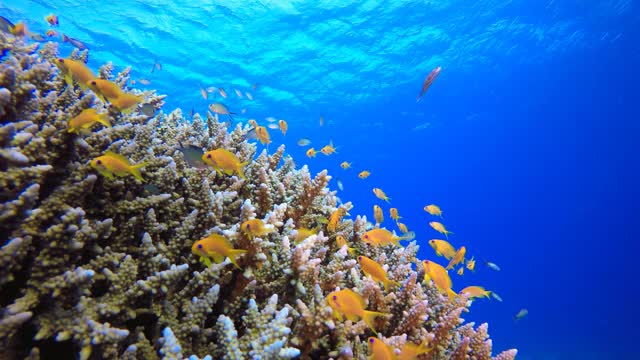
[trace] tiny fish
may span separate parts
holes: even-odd
[[[254,99],[251,93],[247,92],[245,92],[245,96],[250,100],[253,101]]]
[[[278,125],[283,135],[286,135],[286,133],[288,129],[288,125],[286,121],[282,119],[278,121]]]
[[[51,37],[57,36],[58,34],[55,30],[51,29],[50,29],[45,32],[45,34],[46,36]]]
[[[330,142],[331,143],[323,147],[320,151],[322,153],[327,156],[332,155],[330,154],[337,153],[336,150],[336,149],[333,144],[331,140]]]
[[[320,127],[321,126],[325,125],[324,124],[324,119],[322,115],[320,115],[319,120]]]
[[[442,218],[442,212],[440,208],[436,205],[431,204],[424,207],[424,210],[431,215],[438,216]]]
[[[155,114],[156,110],[154,106],[148,103],[147,103],[140,105],[140,112],[146,116],[148,117],[152,117],[156,115]]]
[[[491,292],[491,296],[495,299],[500,302],[503,302],[502,298],[496,293],[495,292]]]
[[[162,66],[160,62],[159,63],[157,59],[155,59],[151,69],[150,73],[152,73],[156,70],[160,71],[162,70]]]
[[[396,224],[399,230],[404,234],[409,232],[408,228],[407,227],[404,223],[396,222]]]
[[[364,233],[361,238],[363,242],[370,244],[374,246],[382,246],[390,244],[394,244],[398,246],[402,246],[399,241],[407,240],[407,241],[415,239],[415,233],[411,232],[399,237],[387,230],[382,228],[375,228]]]
[[[391,208],[389,209],[390,215],[390,217],[397,222],[400,218],[402,218],[399,214],[397,208]]]
[[[270,135],[266,127],[262,126],[257,126],[256,129],[256,134],[258,139],[263,145],[267,145],[271,143],[270,136]]]
[[[208,94],[206,90],[200,86],[199,90],[201,95],[204,100],[207,100],[208,98]]]
[[[51,13],[51,14],[45,17],[46,22],[53,26],[57,26],[59,25],[59,21],[57,16],[55,14]]]
[[[315,157],[317,153],[313,147],[311,148],[309,148],[306,152],[306,156],[310,158],[313,157]]]
[[[341,191],[343,191],[343,182],[342,184],[341,180],[338,179],[337,182],[338,189]]]
[[[270,129],[274,130],[278,129],[278,125],[274,123],[270,123],[266,126]]]
[[[372,277],[375,280],[383,283],[385,290],[388,290],[391,285],[398,285],[398,283],[389,279],[387,273],[379,263],[365,256],[358,256],[357,259],[362,271],[368,276]]]
[[[327,304],[332,308],[336,317],[341,321],[343,316],[353,321],[361,317],[374,333],[377,333],[374,327],[374,321],[375,317],[388,315],[387,314],[365,310],[365,300],[360,295],[349,289],[344,289],[339,291],[335,291],[329,294],[326,299]]]
[[[143,78],[140,78],[139,81],[141,84],[146,85],[150,85],[151,83],[151,81],[147,79]]]
[[[483,287],[477,286],[468,286],[460,291],[460,294],[468,294],[470,299],[476,298],[483,297],[489,298],[491,291],[486,291]]]
[[[361,179],[365,179],[369,177],[370,176],[370,172],[366,170],[363,171],[358,174],[359,179],[360,178]]]
[[[216,234],[212,234],[195,242],[192,246],[192,253],[195,255],[200,256],[200,260],[204,262],[207,267],[211,267],[211,257],[217,263],[223,262],[226,256],[236,268],[241,269],[237,263],[236,259],[238,256],[247,252],[247,250],[239,249],[234,249],[232,245],[226,237]]]
[[[223,89],[225,88],[219,88],[218,90],[220,95],[224,98],[226,99],[227,98],[227,94],[225,90]]]
[[[528,315],[528,310],[526,309],[522,309],[514,316],[514,320],[516,321],[521,319]]]
[[[242,92],[237,89],[234,89],[235,93],[236,94],[238,98],[242,98],[243,96]]]
[[[345,170],[350,168],[351,167],[351,163],[350,163],[346,161],[345,161],[340,164],[340,165],[342,169],[346,169]]]
[[[494,263],[486,261],[485,260],[485,265],[492,270],[496,271],[500,271],[501,270],[499,266]]]
[[[104,155],[97,157],[90,161],[90,166],[97,170],[101,174],[109,179],[114,179],[114,175],[119,176],[125,176],[130,174],[140,181],[144,181],[140,172],[140,168],[146,166],[148,162],[143,162],[135,165],[131,165],[128,159],[127,159],[121,155],[108,151]]]
[[[382,210],[379,205],[374,205],[374,219],[376,220],[376,224],[380,224],[383,222],[384,218]]]
[[[193,145],[188,145],[184,146],[180,143],[179,151],[182,152],[184,160],[190,167],[199,168],[206,168],[206,163],[202,159],[204,152],[201,148]]]
[[[79,134],[81,129],[87,129],[97,122],[107,127],[111,127],[109,120],[108,114],[106,113],[99,114],[95,109],[91,108],[87,109],[84,109],[80,114],[69,120],[68,127],[68,133],[74,133]]]
[[[272,232],[276,231],[273,226],[267,227],[262,220],[258,219],[251,219],[253,220],[248,220],[242,223],[241,228],[244,233],[250,238],[258,237],[262,237]]]
[[[277,119],[273,117],[267,117],[264,119],[271,123],[273,123],[277,122]]]
[[[368,342],[369,347],[371,354],[369,357],[370,360],[397,360],[398,358],[393,347],[384,343],[381,339],[374,337],[369,337],[367,342]]]
[[[430,72],[428,76],[426,77],[424,81],[421,89],[416,101],[419,102],[424,94],[435,80],[438,76],[441,70],[441,69],[440,65]]]
[[[387,202],[388,203],[390,202],[390,198],[386,195],[382,189],[378,188],[373,188],[373,192],[376,196],[378,198]]]
[[[253,127],[242,136],[242,139],[243,141],[248,140],[257,140],[256,127]]]
[[[445,235],[445,236],[448,240],[448,234],[453,234],[453,232],[447,230],[443,224],[439,222],[431,221],[429,224],[433,229]]]
[[[242,179],[246,179],[245,174],[244,176],[242,168],[250,162],[241,162],[235,154],[223,148],[219,148],[205,153],[202,155],[202,159],[205,163],[213,168],[217,173],[221,175],[224,173],[228,175],[235,173]]]
[[[297,141],[297,145],[302,146],[307,146],[311,144],[311,140],[306,138],[302,138]]]
[[[72,38],[69,37],[64,34],[62,34],[63,42],[67,42],[79,49],[82,50],[86,49],[88,48],[86,44],[79,40]]]

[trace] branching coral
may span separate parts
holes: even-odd
[[[192,353],[191,358],[263,359],[362,358],[370,354],[365,340],[373,334],[364,322],[335,319],[325,297],[335,289],[351,289],[362,296],[369,310],[386,313],[374,322],[381,337],[398,350],[409,343],[429,342],[433,349],[421,359],[469,358],[490,359],[491,345],[485,326],[460,325],[465,298],[453,303],[414,270],[418,247],[413,243],[405,247],[372,247],[358,240],[365,230],[366,217],[349,218],[350,202],[339,206],[341,214],[347,216],[329,231],[326,222],[338,208],[339,199],[327,187],[330,177],[325,170],[312,177],[307,166],[297,169],[282,145],[270,155],[265,151],[256,156],[257,145],[243,140],[248,127],[228,127],[209,114],[187,122],[180,110],[150,118],[135,112],[124,115],[81,87],[66,85],[53,64],[58,49],[49,43],[38,49],[0,33],[3,48],[11,50],[0,65],[0,240],[3,244],[0,250],[0,352],[11,358],[36,359],[50,349],[82,358],[179,359]],[[249,164],[244,168],[247,180],[191,165],[180,150],[187,144],[207,150],[224,148]],[[240,271],[227,260],[207,267],[191,251],[192,243],[212,233],[224,236],[234,248],[248,251],[238,259]],[[136,163],[145,162],[142,182],[130,176],[107,179],[91,168],[89,161],[111,150]],[[388,291],[362,273],[353,255],[335,243],[338,233],[358,252],[384,264],[389,278],[399,283]],[[113,126],[78,135],[67,132],[68,120],[90,106],[109,115]],[[259,219],[271,230],[266,234],[250,237],[240,229],[241,222]],[[122,87],[128,82],[128,68],[115,76],[111,63],[96,72]],[[163,97],[146,91],[143,101],[160,111]],[[302,227],[316,230],[314,234],[296,244],[294,235]],[[499,360],[513,359],[515,349],[498,355]],[[73,53],[72,58],[86,60],[87,53]]]

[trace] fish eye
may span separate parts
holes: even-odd
[[[249,229],[250,229],[250,224],[246,224],[246,228]]]
[[[370,343],[374,343],[375,341],[375,339],[374,338],[370,338],[369,341]]]
[[[337,300],[337,296],[335,295],[333,295],[332,298],[333,300]]]
[[[207,154],[207,158],[211,159],[209,158],[211,158],[211,154]]]
[[[198,249],[202,249],[203,245],[202,247],[202,244],[198,244],[197,247]]]
[[[360,262],[362,260],[362,256],[359,256],[358,259]]]
[[[370,237],[368,235],[364,235],[364,238],[368,239]]]
[[[96,164],[98,165],[102,164],[102,161],[100,160],[96,160]]]
[[[64,63],[64,59],[60,58],[57,60],[61,63]]]
[[[92,82],[91,80],[91,85],[96,85],[96,81],[94,79]]]

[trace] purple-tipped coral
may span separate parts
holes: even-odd
[[[432,350],[420,359],[490,359],[491,345],[485,324],[474,330],[472,324],[461,325],[465,299],[452,302],[412,269],[418,248],[413,242],[406,247],[371,247],[358,240],[365,230],[365,218],[339,221],[327,232],[327,220],[337,209],[338,198],[327,187],[330,178],[325,170],[312,178],[307,167],[297,168],[282,146],[270,156],[265,151],[256,157],[256,145],[242,140],[248,128],[228,128],[211,116],[186,121],[179,110],[148,119],[146,115],[122,114],[87,90],[67,85],[52,62],[58,56],[55,46],[46,43],[40,50],[0,34],[3,47],[11,52],[0,65],[0,165],[1,171],[0,248],[0,353],[9,358],[38,358],[44,351],[73,352],[81,358],[129,359],[180,358],[271,359],[303,358],[364,359],[370,352],[365,339],[374,334],[362,320],[336,319],[325,297],[334,290],[350,289],[362,296],[368,310],[389,314],[375,318],[373,325],[385,343],[399,350],[408,343],[429,344]],[[222,148],[236,155],[240,162],[250,162],[242,169],[247,178],[192,166],[180,150],[187,144],[206,151]],[[235,249],[247,250],[237,258],[238,269],[222,256],[207,267],[191,250],[194,242],[211,234],[219,234]],[[142,181],[131,176],[106,178],[91,167],[89,162],[109,150],[135,163],[147,163],[141,170]],[[388,277],[395,282],[387,292],[380,283],[365,276],[346,246],[338,247],[335,236],[342,235],[358,253],[385,264]],[[112,127],[99,127],[86,135],[67,132],[68,121],[88,107],[109,115]],[[240,224],[257,218],[269,231],[247,237]],[[161,109],[164,97],[144,92],[144,102]],[[298,228],[316,229],[315,233],[295,243]],[[110,64],[95,72],[113,81]],[[499,354],[496,360],[514,359],[515,349]],[[128,75],[128,70],[115,77],[115,83],[124,86]],[[73,53],[71,57],[85,61],[87,53]],[[347,202],[340,207],[345,214],[353,206]]]

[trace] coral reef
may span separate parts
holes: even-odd
[[[372,247],[358,240],[365,230],[366,217],[345,218],[327,232],[326,221],[339,207],[346,212],[353,207],[350,203],[340,204],[335,192],[326,188],[331,176],[325,171],[312,176],[305,165],[298,169],[282,145],[273,153],[257,152],[257,145],[243,140],[249,128],[238,124],[231,129],[210,115],[186,121],[179,110],[162,113],[163,97],[146,91],[143,100],[159,111],[151,118],[135,111],[124,115],[95,96],[91,91],[66,84],[52,61],[58,56],[55,44],[27,45],[12,37],[0,34],[4,56],[0,65],[0,244],[0,353],[8,359],[38,359],[55,350],[58,358],[103,359],[328,359],[363,359],[369,355],[366,338],[374,335],[364,321],[336,320],[325,297],[337,289],[352,289],[363,297],[368,309],[388,314],[374,320],[380,339],[400,350],[408,341],[417,344],[428,341],[433,349],[419,359],[491,359],[492,342],[488,340],[487,325],[464,324],[460,316],[466,305],[465,297],[452,302],[422,277],[415,241],[405,247]],[[180,150],[184,143],[207,150],[225,148],[248,164],[244,169],[247,180],[207,168],[191,167]],[[207,267],[191,251],[192,243],[213,233],[223,235],[237,249],[248,250],[238,258],[239,269],[226,260]],[[143,182],[130,175],[108,179],[93,169],[89,161],[111,150],[135,163],[147,163],[142,169]],[[386,265],[389,278],[401,284],[386,292],[381,284],[363,275],[354,256],[334,241],[341,234],[357,252]],[[87,133],[76,134],[67,132],[68,120],[90,107],[109,114],[113,127],[99,127]],[[260,236],[249,237],[239,228],[241,223],[258,218],[272,231]],[[128,69],[114,76],[112,65],[106,64],[96,73],[126,88]],[[296,244],[294,236],[299,228],[317,228],[317,232]],[[514,359],[516,350],[508,350],[493,359]],[[88,53],[73,52],[70,57],[86,61]]]

